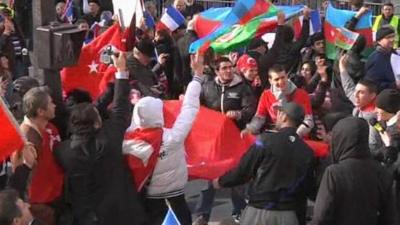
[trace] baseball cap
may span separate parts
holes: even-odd
[[[295,103],[291,102],[287,103],[284,103],[280,105],[276,106],[277,109],[283,112],[292,120],[297,124],[295,125],[299,125],[303,122],[305,115],[304,108],[299,105]]]

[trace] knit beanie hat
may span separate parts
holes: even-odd
[[[386,89],[379,93],[379,94],[376,99],[376,107],[381,109],[389,113],[396,114],[400,109],[400,93],[398,90],[394,89]]]
[[[395,32],[395,30],[391,27],[393,26],[388,25],[384,25],[386,26],[383,26],[377,31],[376,36],[376,41],[379,41],[387,36],[391,34],[394,34]]]

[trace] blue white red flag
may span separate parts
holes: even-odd
[[[171,32],[176,30],[179,26],[185,23],[185,19],[183,15],[175,8],[171,6],[169,6],[166,10],[164,14],[162,16],[158,25],[158,29],[166,28],[171,31]]]

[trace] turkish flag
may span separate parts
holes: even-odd
[[[232,120],[219,112],[201,106],[188,137],[185,142],[186,154],[186,159],[188,164],[189,176],[194,179],[198,178],[203,179],[211,180],[219,177],[237,165],[244,154],[255,141],[255,137],[251,135],[245,135],[242,139],[240,136],[240,131],[236,126]],[[170,128],[173,124],[180,111],[181,105],[181,101],[164,101],[164,117],[165,127]],[[310,140],[304,140],[313,150],[315,157],[325,157],[328,153],[328,145],[324,143]]]
[[[119,25],[120,24],[115,24],[91,42],[83,47],[79,59],[78,65],[64,68],[61,72],[62,85],[64,94],[76,88],[82,89],[88,91],[95,100],[102,92],[106,84],[115,77],[108,74],[113,74],[117,69],[113,66],[104,64],[100,62],[100,55],[106,47],[111,46],[115,49],[121,50],[125,48],[122,42],[123,33]]]
[[[3,100],[0,96],[0,121],[2,133],[0,136],[0,162],[1,162],[11,155],[15,150],[21,150],[24,146],[25,142],[19,128],[18,124],[12,115],[3,101]]]
[[[190,177],[194,179],[198,178],[210,180],[219,177],[229,170],[236,166],[243,155],[254,142],[255,138],[251,136],[246,136],[242,139],[240,136],[240,131],[232,120],[219,112],[201,106],[193,125],[192,129],[187,138],[185,144],[188,167]],[[176,118],[180,111],[181,105],[181,101],[164,101],[164,115],[165,127],[171,128]]]
[[[161,145],[162,141],[163,129],[161,128],[152,128],[142,129],[138,128],[132,131],[127,131],[125,135],[123,144],[127,150],[125,157],[131,170],[135,182],[136,188],[138,192],[143,188],[148,179],[152,174],[157,163]],[[128,153],[131,145],[134,148],[139,148],[137,155]],[[149,151],[150,156],[147,158],[143,156],[144,151]]]

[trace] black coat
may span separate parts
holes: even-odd
[[[330,165],[324,173],[318,193],[314,210],[313,225],[387,225],[396,224],[394,213],[393,198],[391,190],[392,184],[392,179],[389,173],[370,156],[368,145],[368,135],[369,129],[368,124],[364,119],[349,117],[339,121],[332,130],[332,156],[334,164]]]
[[[188,84],[192,79],[192,72],[190,64],[190,58],[189,47],[191,43],[198,39],[198,38],[195,32],[191,30],[188,30],[184,35],[184,36],[180,38],[177,42],[177,46],[179,51],[180,58],[182,63],[181,65],[182,69],[182,76],[180,81],[182,85],[187,86]]]
[[[160,97],[164,93],[159,89],[158,80],[156,74],[149,68],[140,63],[133,55],[134,54],[129,54],[127,60],[127,65],[130,75],[130,79],[134,81],[135,82],[131,82],[132,88],[136,89],[140,92],[142,96]]]
[[[105,121],[101,129],[97,131],[80,132],[74,131],[70,140],[62,142],[55,151],[55,157],[65,171],[65,199],[72,212],[75,222],[80,225],[98,224],[99,225],[108,225],[113,224],[124,225],[144,224],[145,220],[145,213],[137,194],[133,179],[122,154],[122,143],[126,129],[129,124],[130,105],[128,99],[130,88],[129,84],[127,80],[116,80],[113,109],[109,120]]]
[[[292,127],[281,128],[277,133],[263,133],[258,137],[256,142],[246,153],[242,158],[238,166],[219,178],[219,184],[223,187],[231,187],[251,181],[249,193],[249,205],[257,208],[269,210],[296,210],[299,204],[298,200],[305,198],[305,194],[311,193],[313,180],[312,175],[314,160],[313,152],[309,146],[296,134],[296,128]]]
[[[280,64],[284,66],[287,73],[289,74],[295,72],[300,61],[301,57],[301,50],[304,46],[309,36],[309,19],[304,19],[300,39],[294,42],[293,41],[294,33],[293,28],[286,25],[282,26],[283,25],[278,26],[276,32],[276,36],[273,44],[266,54],[261,56],[258,62],[259,64],[259,74],[263,84],[267,89],[269,87],[268,80],[268,72],[269,68],[276,64]]]

